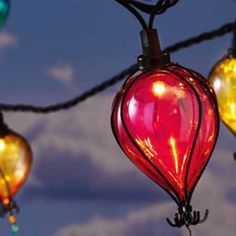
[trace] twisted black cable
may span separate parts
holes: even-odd
[[[93,96],[99,93],[121,81],[129,74],[135,72],[138,68],[137,64],[134,64],[113,77],[90,89],[70,100],[60,103],[54,105],[44,106],[37,106],[21,104],[16,104],[16,105],[0,103],[0,110],[10,112],[10,111],[15,112],[28,112],[45,114],[59,111],[71,108],[75,106]],[[168,47],[164,50],[172,53],[184,48],[190,47],[190,46],[222,36],[234,31],[236,28],[236,22],[232,22],[224,25],[212,31],[201,34]]]
[[[170,8],[177,4],[180,1],[178,0],[160,0],[157,4],[155,9],[152,13],[150,17],[149,24],[149,28],[152,29],[153,27],[154,22],[156,15],[158,15],[162,14]]]
[[[148,26],[151,30],[153,27],[153,25],[155,17],[159,12],[164,13],[164,12],[168,7],[169,3],[170,5],[170,0],[169,1],[167,0],[159,0],[155,6],[154,9],[150,15],[149,24]]]
[[[210,40],[218,37],[223,36],[228,33],[233,32],[236,28],[236,22],[229,22],[231,23],[227,23],[220,27],[212,31],[206,32],[194,37],[188,39],[181,42],[175,44],[171,46],[166,48],[164,51],[171,53],[171,52],[175,52],[181,49],[186,48],[193,45],[198,44],[205,41],[209,41]]]
[[[4,104],[0,104],[0,110],[5,111],[24,112],[28,112],[45,114],[59,111],[71,108],[93,96],[97,94],[114,85],[125,78],[128,74],[134,73],[138,68],[136,64],[134,64],[121,72],[110,79],[105,81],[98,85],[97,85],[74,98],[70,100],[60,103],[43,107],[30,105],[21,104],[13,105]]]
[[[152,14],[155,10],[156,11],[158,12],[155,14],[160,14],[164,13],[167,9],[175,5],[175,1],[180,1],[178,0],[168,0],[168,4],[170,5],[165,5],[167,4],[166,2],[167,0],[158,0],[159,2],[158,2],[154,5],[148,4],[134,0],[126,0],[127,3],[129,3],[141,11],[148,14]],[[159,9],[156,9],[157,4]],[[159,3],[161,1],[163,2],[161,4]]]
[[[129,10],[129,12],[133,14],[139,22],[144,30],[147,29],[147,25],[144,19],[135,8],[130,5],[126,0],[116,0],[116,2],[117,2],[123,6],[128,10]]]
[[[157,0],[157,3],[154,5],[146,4],[138,1],[132,0],[114,0],[126,8],[129,12],[133,14],[139,22],[144,30],[148,28],[152,29],[154,21],[156,15],[158,15],[162,14],[169,8],[175,5],[180,1],[178,0]],[[136,9],[137,9],[145,13],[150,14],[149,27],[142,16]]]

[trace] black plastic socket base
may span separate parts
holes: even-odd
[[[146,57],[142,55],[138,57],[138,65],[140,70],[146,70],[153,69],[157,67],[161,67],[170,64],[170,57],[168,53],[161,53],[159,54],[154,55],[147,57]]]
[[[170,57],[168,53],[165,53],[161,51],[159,39],[158,34],[156,29],[147,29],[140,32],[141,37],[142,49],[142,55],[138,57],[138,61],[139,69],[142,70],[149,70],[158,67],[164,66],[170,63]]]

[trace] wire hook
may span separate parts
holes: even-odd
[[[192,207],[190,205],[186,205],[184,204],[178,208],[178,213],[175,213],[174,223],[168,217],[167,220],[168,224],[173,227],[177,227],[180,228],[185,225],[188,228],[188,230],[190,225],[195,225],[204,223],[207,219],[209,214],[209,210],[207,208],[206,210],[203,218],[201,220],[200,217],[200,211],[192,211]]]

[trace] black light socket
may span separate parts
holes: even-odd
[[[141,34],[142,51],[142,55],[138,57],[138,61],[139,69],[142,70],[151,69],[156,67],[165,65],[170,63],[170,58],[168,53],[164,53],[161,51],[160,44],[157,31],[156,29],[147,29],[142,31],[141,30],[140,36]]]

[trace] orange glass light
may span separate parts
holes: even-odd
[[[0,135],[0,198],[4,205],[8,205],[10,200],[16,193],[26,180],[29,174],[31,168],[32,162],[32,153],[30,148],[25,139],[18,134],[11,131],[7,131],[4,135]]]
[[[14,215],[10,215],[8,219],[9,221],[9,223],[14,224],[16,221],[16,217]]]

